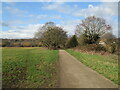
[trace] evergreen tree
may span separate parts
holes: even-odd
[[[73,35],[68,42],[66,46],[68,48],[76,47],[78,45],[78,41],[77,40],[76,35]]]

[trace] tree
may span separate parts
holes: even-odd
[[[48,22],[43,25],[43,26],[39,28],[37,32],[35,34],[34,38],[38,38],[39,39],[43,38],[43,33],[49,29],[47,28],[55,27],[55,23],[53,22]]]
[[[68,39],[68,42],[66,46],[67,48],[76,47],[78,45],[78,41],[77,40],[76,35],[73,35],[70,39],[69,41]]]
[[[87,42],[89,44],[97,43],[95,42],[103,35],[112,29],[110,25],[107,25],[105,19],[93,16],[89,16],[91,17],[88,17],[84,20],[82,20],[82,23],[78,25],[77,24],[76,30],[76,34],[78,37],[82,35],[85,37],[85,42]]]
[[[35,38],[36,37],[42,40],[43,45],[51,49],[57,49],[59,47],[65,46],[66,41],[67,37],[67,35],[65,31],[60,27],[56,26],[53,22],[48,22],[44,25],[43,26],[43,27],[39,29],[39,31],[35,34]]]

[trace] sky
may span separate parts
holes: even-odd
[[[2,2],[2,11],[0,11],[0,16],[3,18],[0,18],[0,26],[2,29],[0,32],[0,38],[18,39],[25,38],[33,38],[35,33],[43,25],[47,22],[50,21],[54,22],[57,26],[64,27],[62,28],[69,33],[66,34],[70,35],[74,35],[75,30],[76,26],[77,25],[81,23],[81,20],[84,20],[86,17],[95,15],[93,16],[104,18],[106,21],[106,23],[112,26],[112,30],[113,34],[117,36],[118,34],[118,3],[116,2]]]

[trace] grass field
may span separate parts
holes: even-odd
[[[112,56],[105,56],[94,54],[95,55],[83,53],[79,52],[69,49],[67,50],[66,51],[75,57],[79,60],[81,61],[79,62],[81,62],[87,66],[91,68],[104,76],[112,81],[117,84],[119,83],[120,85],[120,82],[117,81],[119,81],[118,78],[118,58],[114,56],[110,55]]]
[[[41,48],[31,48],[33,47],[27,48],[29,47],[23,48],[22,47],[16,48],[7,48],[7,47],[2,49],[2,54],[3,72],[3,88],[9,87],[18,88],[16,87],[23,88],[46,88],[57,87],[57,71],[58,71],[56,67],[57,67],[58,53],[58,51],[56,50],[49,50]]]

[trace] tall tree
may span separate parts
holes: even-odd
[[[103,35],[112,29],[110,25],[107,25],[105,19],[93,16],[89,16],[91,17],[88,17],[84,20],[82,20],[82,23],[78,25],[77,24],[76,31],[76,35],[78,36],[83,35],[85,38],[86,42],[90,44],[95,43],[96,43],[97,40]]]
[[[67,34],[66,33],[62,28],[57,26],[52,22],[48,22],[44,25],[43,26],[35,35],[35,37],[40,38],[42,41],[43,45],[51,49],[57,49],[59,47],[64,46],[67,38]]]

